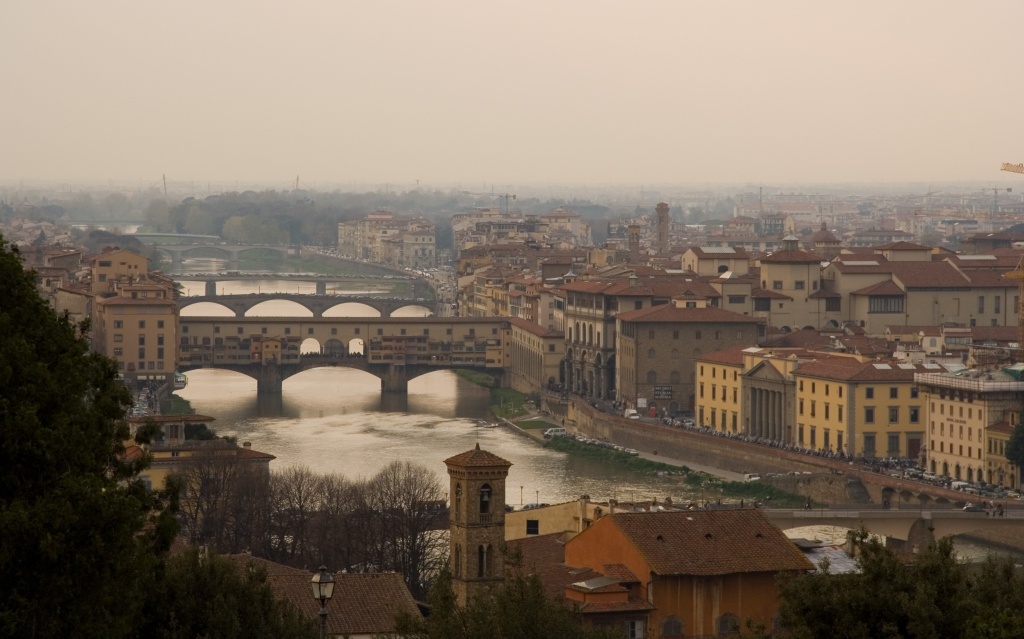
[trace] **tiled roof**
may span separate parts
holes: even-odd
[[[602,571],[604,575],[621,583],[640,583],[639,578],[635,576],[629,568],[623,564],[604,564]]]
[[[487,451],[480,449],[479,442],[474,449],[454,456],[445,460],[445,464],[449,466],[470,467],[502,467],[506,468],[510,467],[512,463]]]
[[[563,331],[555,331],[518,317],[511,317],[507,320],[512,324],[530,333],[539,337],[547,337],[556,338],[564,335]]]
[[[991,425],[986,430],[990,433],[996,433],[1006,435],[1012,435],[1013,431],[1016,428],[1006,421],[1002,421]]]
[[[852,295],[878,295],[901,296],[905,296],[905,292],[898,286],[890,280],[888,280],[859,289],[850,293]]]
[[[913,381],[915,373],[935,372],[922,366],[892,361],[858,362],[850,358],[834,358],[827,360],[809,362],[800,366],[793,375],[844,381]]]
[[[1018,281],[1005,277],[1010,270],[995,270],[969,269],[966,274],[970,280],[973,287],[1009,288],[1018,286]]]
[[[839,292],[827,291],[823,289],[813,292],[809,297],[812,299],[820,299],[837,298],[841,298],[842,296]]]
[[[907,251],[911,250],[918,251],[924,250],[931,251],[931,247],[925,245],[917,244],[906,241],[898,241],[893,243],[872,247],[876,250],[895,250],[899,251],[902,250]]]
[[[698,361],[706,363],[712,363],[736,366],[742,366],[744,359],[744,352],[750,346],[740,346],[734,348],[707,353],[699,357]]]
[[[751,297],[754,298],[782,299],[787,300],[792,300],[793,298],[784,294],[776,292],[772,290],[761,288],[753,288],[751,291]]]
[[[663,323],[734,323],[755,324],[762,323],[758,318],[712,307],[694,308],[680,308],[670,304],[665,304],[648,308],[620,313],[616,317],[624,321],[644,323],[656,322]]]
[[[1020,334],[1020,330],[1019,326],[1014,325],[1012,326],[976,326],[971,329],[972,341],[977,342],[987,341],[1008,342],[1015,342],[1019,340]]]
[[[783,250],[776,251],[765,257],[761,258],[761,263],[784,263],[788,264],[799,263],[813,263],[817,264],[823,261],[823,258],[813,253],[801,250]]]
[[[599,520],[595,526],[607,519],[609,524],[616,525],[644,557],[653,572],[659,575],[689,575],[710,576],[740,573],[814,570],[813,566],[793,543],[757,509],[720,510],[640,513],[616,513]],[[586,529],[571,544],[588,534]]]
[[[600,574],[588,568],[574,568],[564,564],[564,544],[561,539],[563,532],[508,541],[509,548],[521,552],[523,569],[531,574],[536,574],[540,577],[549,598],[558,598],[564,596],[565,588],[573,583],[599,577]]]
[[[330,636],[394,633],[396,616],[399,611],[418,616],[419,610],[401,575],[396,573],[351,574],[347,573],[336,573],[333,597],[328,604],[327,631]],[[248,555],[228,555],[240,569],[245,569],[251,564],[266,569],[267,581],[277,598],[290,601],[309,619],[317,619],[320,608],[319,602],[313,599],[310,583],[312,572],[293,568]]]
[[[585,614],[589,614],[615,612],[654,610],[655,606],[644,599],[636,597],[631,597],[628,601],[588,602],[580,604],[580,610]]]
[[[888,325],[886,328],[887,333],[895,335],[919,335],[922,333],[929,336],[938,336],[940,333],[940,327],[936,326],[919,325]]]

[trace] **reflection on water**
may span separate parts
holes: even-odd
[[[381,393],[378,379],[364,372],[337,368],[310,369],[285,381],[281,396],[258,396],[255,381],[240,374],[219,370],[190,371],[188,387],[176,393],[190,401],[198,413],[215,417],[214,427],[221,435],[231,435],[277,457],[271,468],[305,465],[315,469],[354,477],[371,475],[391,460],[412,460],[429,467],[447,487],[447,473],[442,460],[479,445],[513,463],[507,482],[507,498],[514,505],[537,501],[553,503],[575,499],[586,493],[595,499],[690,499],[688,492],[672,478],[639,476],[595,462],[570,458],[503,428],[480,428],[476,420],[486,418],[490,402],[488,391],[463,380],[450,371],[438,371],[410,381],[408,395]]]

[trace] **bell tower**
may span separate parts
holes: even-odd
[[[504,540],[505,482],[511,463],[480,448],[478,443],[475,448],[445,460],[450,480],[450,566],[455,594],[459,605],[465,606],[477,592],[504,583],[504,562],[501,551]]]

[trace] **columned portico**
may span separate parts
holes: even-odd
[[[786,428],[793,420],[792,411],[794,392],[793,382],[785,377],[774,366],[762,364],[745,373],[745,385],[749,390],[745,394],[747,422],[746,431],[749,436],[779,443],[789,443],[791,428]]]

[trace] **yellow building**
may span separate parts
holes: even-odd
[[[509,356],[511,364],[508,370],[508,382],[511,387],[522,392],[533,392],[538,388],[561,383],[560,370],[565,351],[564,333],[550,330],[526,320],[514,317],[509,319],[509,338],[505,349]]]
[[[124,281],[133,281],[148,274],[148,258],[127,250],[107,247],[99,254],[93,258],[91,272],[92,293],[103,293],[115,290],[116,283]]]
[[[745,370],[745,355],[749,352],[763,352],[755,347],[741,346],[730,349],[712,352],[697,359],[696,372],[697,393],[695,399],[695,420],[698,425],[707,426],[723,432],[737,433],[744,429],[743,408],[743,374]]]
[[[150,381],[163,382],[171,379],[177,366],[177,345],[178,305],[166,287],[143,284],[124,285],[115,296],[96,298],[94,306],[95,314],[93,348],[118,362],[119,373],[128,381]]]
[[[857,457],[892,457],[918,459],[926,441],[925,402],[914,383],[915,374],[944,369],[935,364],[918,365],[893,361],[877,361],[861,362],[851,358],[830,358],[802,364],[793,373],[796,384],[796,444],[811,449],[838,452]]]
[[[1024,386],[1020,373],[1021,365],[1002,370],[968,370],[952,373],[933,371],[916,375],[915,379],[927,408],[927,467],[930,472],[957,481],[1001,483],[1010,487],[1019,487],[1019,470],[1010,466],[1003,455],[1005,444],[1020,412]]]

